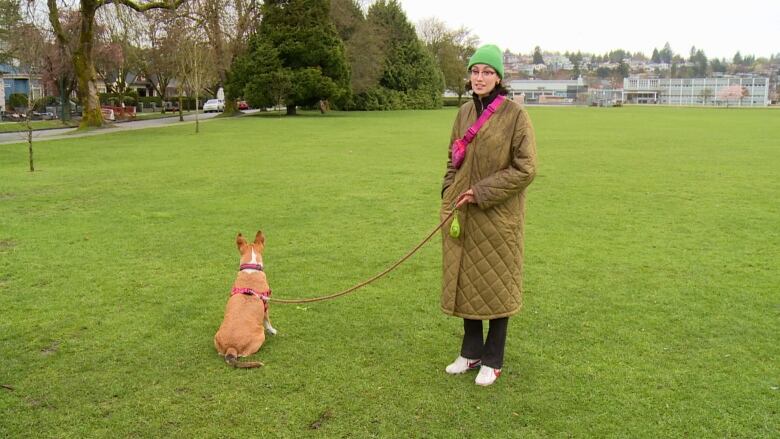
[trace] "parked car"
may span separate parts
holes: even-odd
[[[247,110],[250,108],[247,102],[243,100],[239,100],[236,104],[237,104],[237,109],[240,110]]]
[[[39,112],[33,111],[32,114],[32,120],[49,120],[56,119],[56,114],[52,112]]]
[[[203,105],[203,109],[204,113],[213,112],[220,112],[224,111],[224,101],[216,99],[210,99]]]

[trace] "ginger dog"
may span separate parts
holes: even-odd
[[[237,358],[251,355],[258,351],[265,339],[264,327],[274,336],[277,332],[272,326],[268,314],[268,304],[267,299],[272,294],[263,267],[262,253],[264,249],[265,238],[262,232],[258,230],[254,242],[248,243],[240,232],[237,236],[236,242],[240,255],[240,262],[239,271],[226,306],[223,321],[214,338],[215,346],[220,355],[224,356],[226,362],[236,368],[250,368],[262,366],[263,362],[239,362]]]

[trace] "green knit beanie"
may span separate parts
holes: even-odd
[[[479,47],[469,60],[468,69],[471,69],[472,66],[476,64],[485,64],[495,69],[501,79],[504,75],[503,58],[501,50],[495,45],[489,44]]]

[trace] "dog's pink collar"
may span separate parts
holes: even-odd
[[[263,265],[261,264],[251,264],[248,263],[244,264],[240,264],[239,271],[248,270],[252,270],[263,271],[264,269]]]
[[[243,288],[233,287],[231,291],[231,296],[238,294],[252,295],[259,298],[263,301],[264,309],[267,313],[268,307],[268,302],[269,298],[272,294],[271,289],[262,292],[258,292],[253,289],[249,288]]]

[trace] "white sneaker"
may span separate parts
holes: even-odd
[[[482,365],[478,374],[475,380],[475,384],[482,386],[487,386],[492,385],[501,374],[501,369],[496,369],[483,365]]]
[[[446,367],[445,371],[449,374],[461,374],[471,370],[475,369],[480,366],[481,362],[479,359],[475,360],[465,358],[461,356],[458,356],[455,361]]]

